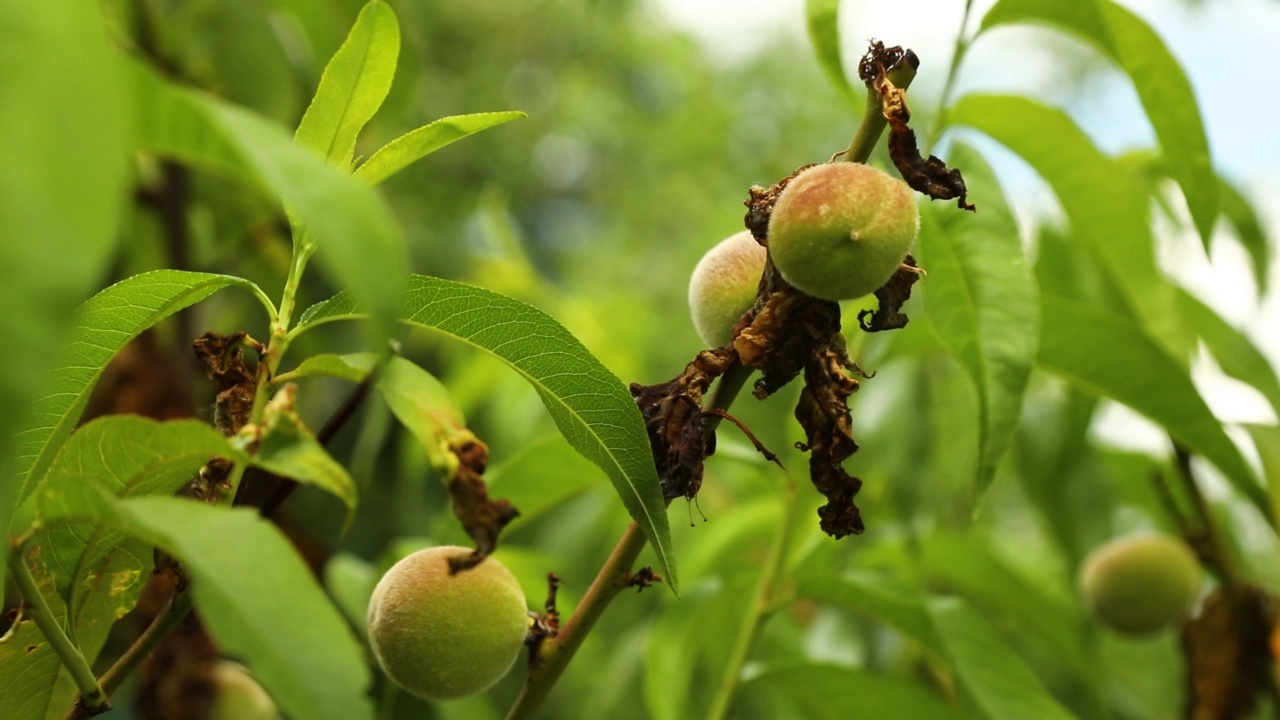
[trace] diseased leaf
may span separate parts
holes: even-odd
[[[678,589],[666,511],[641,415],[625,386],[560,324],[537,308],[478,287],[421,275],[413,275],[403,305],[402,322],[437,331],[491,353],[514,368],[531,383],[569,444],[607,473],[632,518],[640,525],[656,554],[663,574],[674,591]],[[301,317],[295,333],[321,323],[360,317],[360,311],[352,296],[344,293],[309,308]]]
[[[1039,297],[1032,271],[1023,253],[1018,229],[989,166],[969,147],[956,143],[949,160],[963,170],[969,192],[983,204],[981,214],[956,213],[950,206],[924,205],[920,263],[930,272],[925,288],[930,317],[939,336],[974,383],[979,399],[979,458],[974,496],[980,499],[993,481],[997,466],[1008,447],[1021,412],[1022,400],[1035,358],[1039,332]]]
[[[795,699],[811,718],[908,718],[912,720],[957,720],[962,716],[925,684],[896,677],[831,665],[807,664],[765,672],[749,681],[748,686],[760,685],[772,692],[785,694]]]
[[[346,39],[325,67],[316,92],[301,121],[295,136],[298,143],[317,152],[329,162],[345,169],[350,166],[358,133],[378,110],[390,89],[395,72],[400,44],[400,33],[397,18],[389,5],[379,0],[372,0],[363,7]]]
[[[0,172],[0,309],[0,334],[8,347],[0,379],[0,528],[7,528],[21,479],[30,462],[14,458],[27,452],[17,436],[68,337],[75,307],[101,284],[118,237],[118,221],[129,191],[128,88],[118,50],[113,46],[101,12],[93,2],[48,3],[4,3],[0,8],[0,133],[4,149]],[[0,543],[0,568],[9,552],[8,543]]]
[[[191,575],[196,605],[211,634],[225,652],[242,659],[288,716],[319,720],[356,720],[373,718],[373,709],[366,695],[372,680],[362,649],[351,630],[281,532],[250,509],[229,509],[166,496],[122,499],[117,505],[124,529],[182,559]]]
[[[36,401],[31,414],[18,435],[18,474],[20,485],[17,501],[22,503],[42,479],[55,455],[79,419],[94,384],[111,358],[134,337],[175,312],[203,300],[224,287],[236,285],[261,293],[250,281],[230,276],[169,270],[161,270],[132,277],[103,290],[82,305],[60,361],[49,375],[46,394]]]
[[[1172,287],[1156,265],[1153,236],[1148,224],[1149,204],[1139,186],[1126,177],[1118,162],[1104,155],[1064,112],[1018,96],[969,95],[957,102],[947,114],[952,123],[973,126],[1004,144],[1031,164],[1053,189],[1065,211],[1075,234],[1106,269],[1112,282],[1123,291],[1129,310],[1137,315],[1143,327],[1176,357],[1184,357],[1190,341],[1186,328],[1169,309],[1176,303]]]
[[[1220,185],[1212,166],[1207,138],[1192,86],[1181,66],[1159,37],[1142,19],[1110,0],[1080,0],[1076,2],[1044,2],[1040,0],[1001,0],[984,16],[981,31],[1007,24],[1023,22],[1041,23],[1072,34],[1090,43],[1128,75],[1132,81],[1158,139],[1172,175],[1181,187],[1197,229],[1207,244],[1218,214]]]
[[[1256,388],[1271,404],[1276,413],[1280,415],[1280,380],[1270,362],[1245,333],[1231,325],[1210,308],[1186,290],[1177,288],[1179,307],[1189,325],[1195,329],[1225,373]]]
[[[1127,405],[1165,428],[1176,439],[1215,464],[1238,490],[1270,519],[1271,515],[1266,493],[1256,481],[1239,453],[1192,383],[1185,369],[1165,353],[1142,329],[1126,318],[1050,294],[1042,297],[1042,331],[1039,360],[1041,366],[1066,378],[1086,390],[1109,397]]]
[[[376,185],[416,161],[456,141],[489,128],[528,116],[520,111],[501,111],[444,117],[400,136],[382,147],[354,170],[354,175],[372,185]]]
[[[325,268],[341,286],[348,286],[368,304],[381,332],[390,334],[399,305],[407,263],[403,238],[383,201],[366,184],[333,167],[291,139],[284,128],[243,109],[167,83],[144,65],[134,65],[135,89],[139,123],[137,142],[139,147],[251,185],[280,198],[317,246]]]
[[[819,65],[840,94],[856,107],[860,104],[858,95],[851,84],[845,71],[842,58],[838,21],[838,12],[840,0],[806,0],[806,23],[809,36]]]
[[[928,614],[949,659],[955,678],[972,701],[988,720],[1024,720],[1031,717],[1040,720],[1069,720],[1075,716],[1054,699],[1024,661],[1011,651],[987,620],[958,598],[934,598],[928,602]]]

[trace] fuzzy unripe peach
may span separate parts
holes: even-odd
[[[1169,536],[1152,534],[1118,539],[1096,548],[1082,564],[1080,584],[1087,605],[1101,622],[1115,631],[1132,636],[1150,635],[1179,625],[1188,615],[1199,594],[1204,579],[1202,567],[1185,543]]]
[[[688,299],[694,326],[702,340],[712,347],[719,347],[730,341],[734,325],[753,304],[766,261],[767,251],[754,238],[749,231],[742,231],[725,239],[709,250],[695,267],[690,281]]]
[[[773,209],[768,228],[769,252],[777,269],[790,284],[811,296],[829,300],[853,299],[871,293],[887,282],[902,262],[919,233],[919,215],[913,192],[901,181],[862,163],[835,162],[817,165],[801,172],[782,190]]]
[[[492,556],[471,569],[450,575],[448,558],[469,554],[470,550],[456,545],[423,549],[400,560],[383,577],[373,591],[368,613],[369,642],[380,666],[397,685],[420,698],[444,701],[468,696],[487,690],[508,672],[518,656],[525,639],[529,620],[525,598],[516,578]]]
[[[213,720],[277,720],[281,717],[277,707],[272,699],[250,674],[246,668],[238,663],[228,660],[220,660],[213,666],[212,677],[216,693],[212,711],[209,717]]]

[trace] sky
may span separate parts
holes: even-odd
[[[1273,245],[1280,232],[1280,86],[1273,69],[1280,69],[1280,0],[1118,0],[1153,26],[1188,74],[1199,101],[1215,167],[1253,200]],[[1005,28],[984,35],[973,45],[958,75],[953,98],[972,91],[1021,93],[1064,108],[1106,153],[1154,145],[1154,137],[1130,82],[1118,71],[1102,73],[1074,96],[1054,95],[1050,88],[1061,88],[1062,53],[1091,56],[1089,47],[1046,28]],[[1258,298],[1243,249],[1220,227],[1207,257],[1195,233],[1179,233],[1168,224],[1156,224],[1164,270],[1251,337],[1276,366],[1280,368],[1280,292]],[[649,0],[673,28],[697,38],[718,61],[729,65],[751,57],[781,33],[805,43],[804,0]],[[941,85],[963,14],[963,0],[899,0],[892,2],[843,1],[840,10],[841,37],[846,40],[845,67],[854,67],[868,37],[912,48],[928,63],[937,59],[937,72],[922,71],[915,83]],[[1213,410],[1223,422],[1277,422],[1269,405],[1253,389],[1223,376],[1206,354],[1194,366],[1193,378]],[[1024,226],[1058,209],[1048,188],[1024,162],[990,142],[980,147],[996,151],[990,158]],[[1101,421],[1125,427],[1135,447],[1166,444],[1163,434],[1118,406],[1107,411]],[[994,0],[976,0],[969,25],[973,29]],[[1280,287],[1280,268],[1272,267],[1270,287]]]

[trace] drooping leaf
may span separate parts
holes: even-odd
[[[0,309],[0,335],[11,349],[0,363],[0,526],[6,529],[28,461],[14,458],[28,451],[16,437],[67,339],[76,306],[100,285],[116,244],[118,221],[129,187],[128,89],[118,51],[112,45],[101,11],[95,3],[82,1],[52,3],[4,3],[0,10],[0,133],[4,148],[0,171]],[[0,567],[9,553],[8,543],[0,544]]]
[[[958,213],[948,206],[924,205],[920,260],[930,273],[925,286],[928,310],[935,330],[974,383],[979,399],[979,460],[974,497],[981,498],[994,478],[996,469],[1010,442],[1021,411],[1022,399],[1036,354],[1039,331],[1039,300],[1035,280],[1023,253],[1018,229],[989,166],[969,147],[957,143],[950,157],[952,164],[963,169],[971,197],[983,199],[981,214]]]
[[[1177,288],[1179,307],[1189,325],[1195,329],[1226,374],[1250,385],[1260,392],[1271,404],[1274,410],[1280,415],[1280,379],[1268,359],[1242,331],[1234,327],[1196,297],[1182,288]]]
[[[772,692],[782,693],[794,698],[811,718],[910,718],[914,720],[957,720],[962,716],[925,684],[896,677],[831,665],[808,664],[768,671],[752,679],[748,685],[766,687]]]
[[[441,118],[398,137],[382,147],[354,170],[354,175],[372,185],[376,185],[416,161],[456,141],[489,128],[528,116],[522,111],[501,111],[452,116]]]
[[[938,598],[928,601],[928,614],[947,655],[958,683],[987,720],[1023,720],[1027,718],[1046,720],[1069,720],[1076,717],[1050,695],[1033,672],[1007,645],[985,619],[962,600],[954,598]]]
[[[1207,243],[1218,214],[1219,184],[1212,166],[1207,138],[1191,84],[1181,66],[1156,33],[1142,19],[1110,0],[1082,0],[1078,2],[1044,2],[1037,0],[1000,0],[984,17],[981,27],[983,31],[1006,24],[1027,22],[1044,24],[1072,34],[1090,43],[1125,72],[1132,81],[1158,139],[1172,175],[1181,187],[1196,227]]]
[[[346,523],[351,522],[358,503],[356,484],[344,467],[332,457],[298,415],[295,405],[293,386],[286,386],[267,404],[259,435],[237,437],[237,443],[257,442],[256,449],[253,453],[253,464],[277,475],[320,488],[336,496],[347,508]],[[250,448],[242,447],[247,454]]]
[[[557,321],[534,307],[478,287],[416,274],[410,280],[401,318],[404,323],[434,330],[488,352],[512,366],[534,386],[558,428],[572,446],[607,473],[632,518],[639,524],[657,555],[661,570],[674,591],[678,588],[666,512],[641,416],[626,387]],[[326,322],[361,317],[360,309],[351,294],[343,293],[306,310],[295,332]]]
[[[840,0],[806,0],[806,23],[809,36],[819,65],[840,94],[847,98],[856,108],[860,103],[859,94],[855,92],[846,74],[843,63],[838,22],[838,12]]]
[[[1215,464],[1238,490],[1270,518],[1270,512],[1266,494],[1192,383],[1185,369],[1160,348],[1140,327],[1124,317],[1046,293],[1042,299],[1042,331],[1039,358],[1040,366],[1064,377],[1088,391],[1109,397],[1130,407],[1162,426],[1176,439]]]
[[[1270,495],[1273,510],[1280,517],[1280,427],[1266,425],[1248,424],[1244,427],[1249,433],[1259,454],[1263,472]]]
[[[78,421],[94,384],[108,362],[124,345],[143,331],[177,311],[201,301],[224,287],[235,285],[261,293],[251,282],[230,276],[168,270],[161,270],[132,277],[103,290],[82,305],[59,362],[49,375],[44,396],[36,401],[29,419],[18,434],[18,475],[21,479],[17,501],[21,503],[31,493],[47,471],[51,461]]]
[[[399,24],[392,8],[380,0],[372,0],[363,7],[346,39],[325,67],[317,90],[301,121],[295,136],[300,144],[317,152],[329,162],[345,169],[350,166],[358,133],[378,110],[390,89],[395,72],[400,44]]]
[[[122,499],[117,505],[124,529],[182,559],[193,579],[191,591],[206,626],[223,651],[242,659],[287,715],[300,718],[356,720],[373,718],[373,709],[366,695],[372,679],[363,652],[352,631],[281,532],[250,509],[230,509],[165,496]]]
[[[135,96],[138,109],[138,147],[254,186],[268,194],[280,197],[319,248],[319,257],[338,284],[349,287],[366,301],[383,334],[390,334],[399,305],[407,263],[403,239],[386,206],[368,185],[331,166],[313,152],[294,142],[284,128],[245,110],[206,95],[179,88],[161,79],[151,69],[139,64],[134,66]]]
[[[1176,357],[1182,357],[1189,346],[1189,335],[1175,313],[1168,312],[1175,302],[1172,286],[1156,266],[1153,236],[1148,224],[1149,208],[1146,197],[1137,184],[1126,177],[1118,162],[1102,154],[1092,142],[1065,113],[1025,98],[1011,96],[969,95],[957,102],[946,116],[952,123],[973,126],[1004,144],[1031,164],[1053,189],[1065,211],[1075,234],[1105,267],[1112,282],[1122,289],[1130,311],[1140,318],[1144,328]]]
[[[1268,288],[1271,263],[1271,250],[1266,234],[1252,205],[1242,192],[1224,178],[1219,185],[1221,213],[1234,229],[1238,239],[1250,256],[1259,294],[1265,294]]]

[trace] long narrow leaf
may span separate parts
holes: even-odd
[[[287,715],[318,720],[367,720],[374,716],[367,694],[371,681],[369,666],[351,630],[282,533],[250,509],[229,509],[166,496],[123,499],[116,505],[124,529],[182,559],[193,579],[192,590],[202,619],[223,651],[241,657]]]
[[[1183,357],[1191,339],[1176,313],[1168,311],[1175,303],[1173,289],[1156,264],[1154,242],[1149,225],[1149,204],[1138,184],[1131,181],[1116,161],[1104,155],[1064,112],[1025,98],[1012,96],[970,95],[957,102],[947,114],[950,122],[975,127],[1004,144],[1031,164],[1053,189],[1065,211],[1076,235],[1104,265],[1113,283],[1122,290],[1130,310],[1140,318],[1144,327],[1177,357]]]
[[[528,380],[540,396],[561,433],[574,448],[606,472],[627,509],[645,533],[673,590],[678,588],[667,517],[642,418],[626,387],[557,321],[536,308],[479,287],[416,274],[410,278],[401,316],[403,322],[443,333],[488,352],[510,365]],[[344,293],[309,308],[300,319],[298,330],[333,321],[361,317],[360,309],[352,296]]]
[[[395,72],[400,44],[400,33],[397,19],[391,7],[380,0],[372,0],[364,6],[346,39],[325,67],[317,90],[301,121],[295,136],[300,144],[317,152],[331,163],[345,169],[350,166],[358,133],[378,110],[390,89]]]
[[[341,285],[350,287],[365,300],[384,334],[391,333],[408,265],[403,238],[384,203],[368,185],[329,165],[315,153],[293,141],[284,128],[243,109],[208,96],[171,85],[143,65],[134,66],[139,125],[137,141],[140,147],[245,182],[281,199],[318,245],[324,266]]]
[[[1213,170],[1207,137],[1191,84],[1185,72],[1157,34],[1139,17],[1110,0],[1078,0],[1071,2],[1045,2],[1041,0],[1000,0],[985,16],[981,27],[983,31],[1006,24],[1026,22],[1046,24],[1074,35],[1092,44],[1125,72],[1132,81],[1161,146],[1172,175],[1181,187],[1197,229],[1207,244],[1218,214],[1219,192],[1218,179]]]
[[[1163,427],[1174,437],[1215,464],[1238,490],[1267,516],[1271,516],[1267,494],[1257,482],[1238,451],[1193,385],[1185,369],[1166,354],[1137,325],[1123,317],[1047,293],[1042,300],[1042,331],[1039,360],[1041,366],[1070,380],[1086,390],[1109,397],[1127,405]]]
[[[1018,230],[990,167],[968,146],[956,145],[949,160],[963,169],[971,196],[982,201],[981,214],[958,213],[950,206],[925,205],[921,237],[922,263],[930,272],[925,288],[930,317],[939,335],[974,383],[979,397],[979,458],[974,497],[980,499],[992,482],[996,469],[1010,442],[1021,411],[1022,399],[1036,354],[1039,331],[1039,300],[1034,277],[1023,253]]]
[[[1280,379],[1271,363],[1256,345],[1240,330],[1234,327],[1196,297],[1185,290],[1178,288],[1179,307],[1189,325],[1193,327],[1226,374],[1255,388],[1269,401],[1276,413],[1280,416]]]
[[[816,58],[819,65],[840,94],[856,107],[860,104],[858,95],[849,81],[843,64],[838,19],[839,0],[806,0],[806,25]]]
[[[94,384],[110,359],[131,339],[175,312],[203,300],[224,287],[236,285],[261,293],[249,281],[229,276],[179,271],[163,270],[135,276],[104,289],[81,307],[61,360],[50,374],[46,394],[35,402],[31,418],[18,435],[18,474],[21,479],[17,501],[21,503],[32,491],[48,469],[51,461],[78,421]]]
[[[502,111],[453,116],[442,118],[402,135],[376,151],[369,159],[355,169],[354,175],[372,185],[376,185],[416,161],[456,141],[489,128],[528,116],[524,113],[516,111]]]

